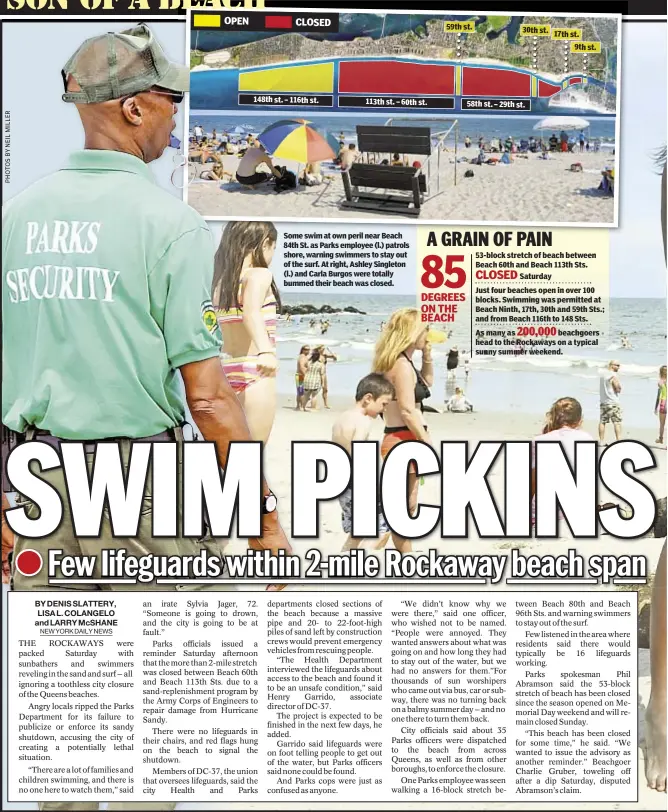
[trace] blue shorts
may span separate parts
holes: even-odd
[[[342,526],[345,533],[349,535],[352,533],[352,490],[349,488],[343,492],[339,498],[342,514]],[[378,537],[379,537],[391,531],[379,506],[378,513]]]

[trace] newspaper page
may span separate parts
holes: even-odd
[[[153,0],[5,0],[2,10],[3,182],[2,269],[2,621],[3,810],[335,809],[666,809],[666,8],[657,2],[493,4],[393,8],[374,4]]]

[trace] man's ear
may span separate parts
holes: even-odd
[[[143,122],[141,106],[137,97],[135,96],[131,96],[123,101],[121,107],[122,113],[126,121],[133,126],[141,126]]]

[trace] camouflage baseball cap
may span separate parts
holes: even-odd
[[[117,33],[109,33],[86,40],[69,60],[62,70],[65,92],[62,97],[64,101],[82,104],[105,102],[144,91],[156,86],[177,92],[186,92],[189,88],[189,72],[186,66],[170,62],[148,26],[141,24],[133,28]],[[81,91],[67,91],[67,83],[71,75],[80,86]]]

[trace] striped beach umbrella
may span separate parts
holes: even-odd
[[[310,126],[310,122],[302,119],[291,119],[278,121],[269,126],[257,138],[269,154],[276,158],[293,161],[303,164],[332,159],[336,153],[319,132]]]

